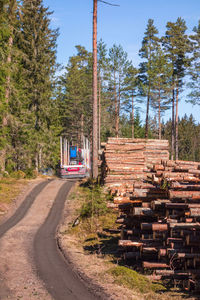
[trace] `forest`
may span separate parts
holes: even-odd
[[[52,29],[51,18],[52,11],[45,7],[42,0],[25,0],[21,1],[11,0],[1,0],[0,5],[0,173],[9,174],[20,170],[28,174],[46,167],[56,168],[59,162],[59,136],[64,133],[78,137],[83,133],[91,139],[92,135],[92,52],[88,50],[82,45],[75,45],[76,53],[70,57],[67,66],[59,65],[56,58],[58,29]],[[200,161],[200,126],[189,112],[184,117],[179,118],[179,106],[183,104],[182,94],[186,93],[187,101],[198,106],[200,101],[200,20],[189,36],[187,25],[184,19],[179,18],[174,22],[167,21],[165,35],[161,37],[152,19],[148,20],[138,55],[141,61],[137,68],[128,58],[128,54],[117,42],[109,49],[101,38],[98,43],[98,146],[110,136],[123,137],[137,137],[163,139],[169,139],[171,158],[186,160]],[[163,117],[169,109],[171,117],[167,122],[163,122]],[[142,113],[145,113],[145,122],[142,121]]]

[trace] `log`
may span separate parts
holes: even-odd
[[[200,246],[200,236],[187,235],[186,238],[186,245],[195,245]]]
[[[151,262],[143,261],[142,266],[143,264],[143,268],[155,269],[159,268],[163,268],[166,269],[171,267],[165,263],[155,262]]]
[[[134,216],[141,216],[143,215],[150,216],[154,214],[153,210],[150,208],[138,207],[134,207],[132,213]]]
[[[136,241],[128,240],[119,240],[118,243],[119,246],[124,247],[141,247],[143,244],[144,243]]]
[[[170,228],[183,229],[193,228],[200,229],[200,223],[196,222],[197,223],[169,223],[169,226]]]
[[[172,199],[182,198],[183,199],[200,199],[200,191],[176,191],[170,190],[169,193],[169,198]]]
[[[124,260],[129,259],[135,258],[136,259],[140,257],[140,252],[125,252],[123,255]]]
[[[194,203],[165,203],[165,207],[168,209],[190,209],[188,208],[195,209],[200,209],[200,204],[196,203],[198,204]]]
[[[166,231],[168,230],[168,224],[154,223],[141,223],[141,229],[144,230],[161,231],[159,232]]]
[[[190,208],[189,212],[189,216],[196,217],[200,217],[200,207],[198,208]]]
[[[178,258],[200,258],[200,253],[177,253],[176,256]]]
[[[146,253],[157,253],[158,251],[157,247],[142,247],[141,250],[141,252]]]
[[[153,166],[153,171],[164,171],[165,168],[164,167],[162,164],[156,164],[154,165]]]

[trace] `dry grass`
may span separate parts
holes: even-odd
[[[14,199],[19,195],[23,188],[29,181],[30,180],[23,179],[5,178],[1,178],[0,181],[0,210],[1,214],[4,214],[9,208],[9,207]]]

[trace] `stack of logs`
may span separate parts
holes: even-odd
[[[165,160],[169,160],[168,144],[168,140],[149,140],[141,139],[113,138],[109,138],[105,146],[105,149],[103,153],[102,163],[101,167],[102,181],[110,190],[117,190],[122,192],[132,190],[133,183],[137,180],[142,180],[146,179],[149,171],[147,167],[149,164],[154,165],[152,164],[160,163],[162,159]]]
[[[172,278],[177,281],[178,279],[186,288],[198,287],[200,280],[200,179],[200,163],[191,162],[163,160],[161,163],[149,167],[149,171],[146,179],[135,180],[132,186],[132,190],[123,191],[123,189],[116,190],[113,206],[121,212],[116,222],[120,224],[121,232],[121,237],[119,243],[124,259],[128,260],[133,265],[154,270],[154,273],[163,278]]]

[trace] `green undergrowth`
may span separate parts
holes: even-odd
[[[111,200],[110,195],[104,192],[102,187],[98,185],[92,183],[92,181],[88,181],[83,184],[80,184],[76,189],[71,195],[70,197],[72,201],[78,199],[79,206],[76,211],[76,215],[75,222],[71,224],[69,229],[69,233],[75,235],[79,239],[83,246],[86,252],[94,253],[98,253],[103,255],[111,253],[112,248],[116,248],[116,244],[118,240],[118,235],[112,235],[105,229],[117,228],[115,221],[117,217],[117,213],[111,209],[107,208],[107,202]],[[75,225],[77,221],[78,225]]]
[[[128,289],[133,289],[143,294],[155,292],[159,292],[164,291],[167,289],[161,284],[156,282],[156,283],[153,282],[145,276],[140,274],[135,271],[123,266],[115,266],[107,271],[107,273],[111,274],[114,278],[114,283],[130,288]]]

